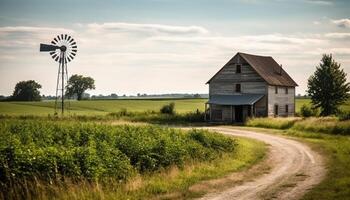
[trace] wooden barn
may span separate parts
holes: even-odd
[[[249,117],[284,116],[282,117],[294,116],[295,110],[295,88],[297,84],[271,56],[262,56],[243,53],[237,53],[234,57],[227,62],[208,82],[209,86],[209,100],[205,105],[206,109],[206,120],[220,122],[229,122],[236,123],[243,122]]]

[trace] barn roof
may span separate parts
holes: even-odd
[[[252,105],[262,98],[265,95],[261,94],[241,94],[237,95],[211,95],[209,100],[207,103],[211,104],[222,105]]]
[[[271,85],[290,86],[298,86],[297,84],[271,56],[262,56],[243,53],[239,52],[234,56],[238,55],[240,56],[255,70],[267,83]],[[210,82],[221,70],[211,78],[207,83],[211,83]]]

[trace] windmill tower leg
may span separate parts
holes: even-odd
[[[64,114],[64,95],[65,97],[64,90],[64,85],[65,77],[64,79],[65,74],[64,65],[65,53],[63,52],[60,54],[62,55],[61,60],[62,76],[62,94],[61,98],[62,96],[61,109],[61,113],[63,117]]]
[[[59,114],[58,113],[58,109],[59,107],[58,108],[59,95],[58,97],[60,89],[59,86],[60,79],[61,69],[61,63],[59,63],[58,73],[57,78],[56,91],[55,106],[55,115]]]

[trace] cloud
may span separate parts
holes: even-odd
[[[338,27],[345,28],[350,28],[350,19],[344,18],[345,19],[331,20],[332,23],[337,25]]]
[[[326,35],[325,33],[325,37],[329,38],[338,39],[350,39],[350,33],[327,33]]]
[[[78,53],[73,62],[69,64],[69,72],[95,77],[97,89],[94,94],[104,93],[113,90],[119,94],[143,93],[181,92],[185,90],[191,92],[208,92],[204,83],[213,74],[238,51],[254,54],[273,56],[279,63],[283,63],[286,69],[297,81],[306,79],[313,71],[313,67],[317,64],[323,53],[331,53],[342,58],[343,60],[337,60],[345,66],[349,66],[344,60],[349,58],[350,54],[349,39],[349,33],[334,32],[321,34],[307,34],[303,33],[293,34],[272,33],[268,34],[257,34],[223,35],[200,26],[175,26],[169,25],[114,22],[112,23],[103,23],[73,24],[74,30],[63,27],[54,28],[48,27],[32,27],[24,26],[0,27],[0,59],[2,63],[0,67],[0,85],[11,84],[6,91],[11,92],[16,81],[36,78],[45,88],[41,91],[45,94],[54,94],[55,85],[55,76],[57,72],[56,64],[47,54],[38,52],[38,46],[40,42],[49,42],[57,33],[72,33],[78,44]],[[24,70],[14,77],[16,70]],[[2,87],[0,93],[5,93]]]
[[[40,42],[44,42],[48,40],[50,40],[48,42],[56,36],[56,34],[66,33],[69,34],[73,34],[76,32],[72,30],[64,28],[41,27],[19,26],[7,26],[5,27],[0,27],[0,48],[3,47],[12,48],[19,47],[23,48],[32,46],[36,45],[37,46]]]
[[[306,0],[307,3],[319,5],[326,5],[324,6],[329,5],[333,5],[333,2],[332,1],[322,0]]]
[[[95,23],[89,24],[87,26],[90,30],[99,31],[104,31],[120,33],[123,32],[147,32],[155,34],[169,34],[174,35],[201,34],[205,34],[209,31],[202,27],[198,26],[174,26],[170,25],[152,24],[147,24],[127,23],[123,23],[119,22],[121,23],[107,23],[99,24]]]

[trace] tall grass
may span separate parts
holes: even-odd
[[[281,129],[289,129],[303,131],[320,133],[333,134],[350,135],[350,120],[341,121],[337,118],[333,117],[311,117],[309,118],[256,118],[248,120],[246,124],[247,126],[256,127],[268,128]]]

